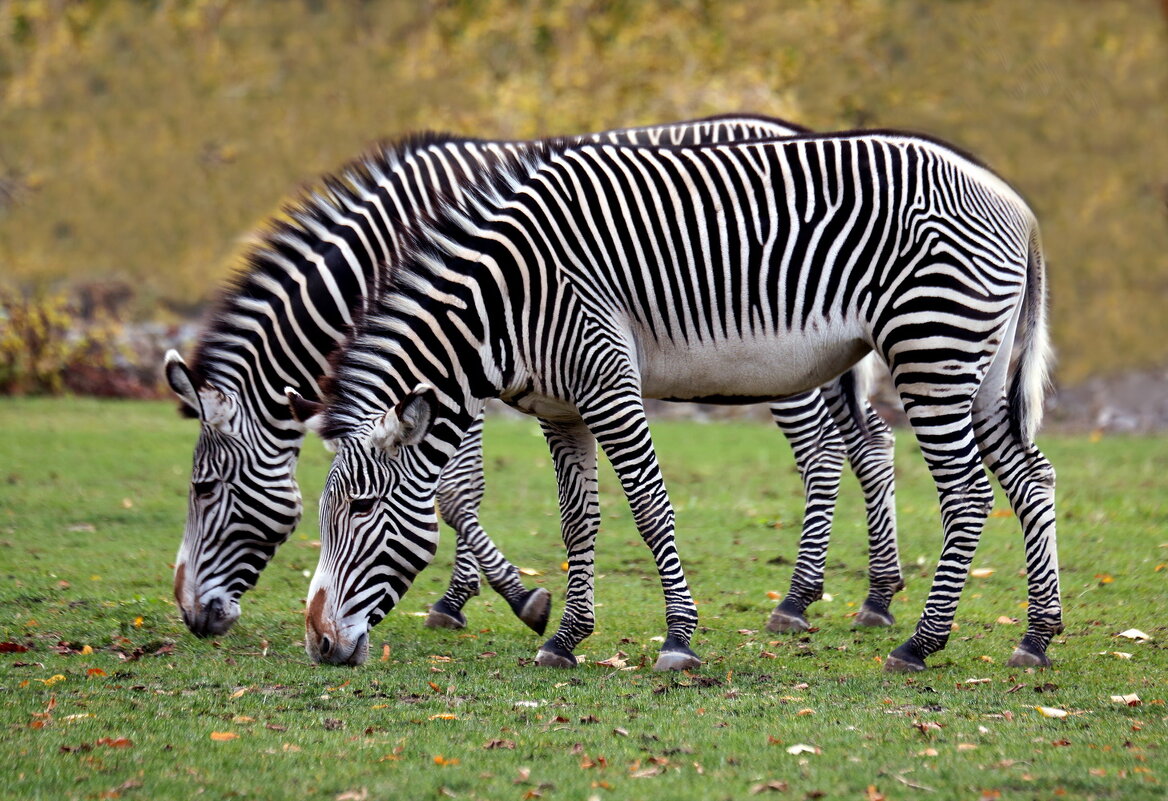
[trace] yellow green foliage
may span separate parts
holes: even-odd
[[[220,0],[163,0],[151,3],[10,0],[0,4],[0,253],[3,279],[24,288],[90,280],[129,280],[138,290],[139,315],[188,314],[206,302],[235,262],[241,239],[300,185],[348,160],[371,140],[425,127],[498,138],[569,133],[742,110],[768,113],[819,128],[894,127],[931,132],[981,156],[1023,192],[1040,215],[1050,264],[1054,331],[1063,382],[1100,371],[1165,362],[1168,318],[1162,311],[1168,284],[1168,62],[1164,19],[1157,3],[1086,0],[823,0],[777,3],[766,0],[606,0],[391,2]]]

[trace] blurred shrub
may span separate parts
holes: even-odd
[[[155,395],[154,365],[138,368],[126,343],[125,327],[105,310],[94,310],[85,316],[78,314],[78,306],[66,294],[54,293],[25,296],[9,291],[0,292],[0,395],[54,394],[69,391],[98,396],[139,397]]]

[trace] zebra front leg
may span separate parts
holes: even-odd
[[[561,622],[557,631],[538,651],[536,661],[537,665],[555,667],[576,667],[577,661],[573,653],[576,646],[594,630],[594,576],[595,542],[600,520],[597,486],[596,441],[582,421],[556,422],[541,419],[541,425],[549,446],[556,473],[561,519],[561,530],[567,554],[568,570],[568,583]]]
[[[893,450],[894,441],[891,429],[868,403],[866,377],[860,370],[870,368],[874,356],[867,364],[863,363],[821,389],[843,439],[849,462],[864,494],[869,542],[869,593],[854,621],[855,626],[877,627],[894,625],[895,619],[889,609],[892,597],[905,586],[900,563],[897,536]]]
[[[826,557],[835,506],[838,496],[844,456],[844,444],[818,389],[772,403],[770,407],[773,419],[790,444],[804,487],[805,498],[802,528],[797,557],[788,593],[773,611],[765,628],[773,632],[805,632],[810,625],[804,614],[809,605],[822,597]]]
[[[689,646],[697,624],[697,610],[687,583],[675,540],[675,518],[655,454],[640,393],[615,393],[610,390],[604,401],[584,411],[585,419],[616,472],[630,505],[634,520],[640,534],[653,555],[662,584],[665,603],[667,632],[654,671],[697,669],[702,662]]]
[[[442,472],[436,494],[440,515],[456,532],[457,541],[455,562],[450,585],[446,593],[432,608],[426,622],[429,627],[462,628],[467,624],[462,609],[467,601],[479,592],[478,574],[480,567],[490,586],[506,600],[517,617],[538,633],[544,633],[550,614],[550,593],[544,588],[527,589],[521,582],[518,569],[505,558],[478,522],[479,510],[484,492],[482,449],[483,418],[481,414],[472,424],[455,454]]]
[[[942,551],[923,613],[912,636],[890,654],[884,663],[885,670],[892,672],[912,672],[926,669],[925,658],[945,647],[951,631],[956,609],[984,524],[992,505],[993,493],[981,463],[975,439],[968,404],[957,408],[906,404],[906,408],[939,493],[942,523],[944,531]]]
[[[1058,567],[1055,504],[1055,473],[1053,467],[1035,445],[1024,445],[1011,430],[1004,412],[978,425],[978,439],[982,444],[985,463],[998,479],[1022,527],[1025,551],[1028,586],[1028,627],[1024,636],[1006,664],[1011,667],[1050,666],[1046,650],[1052,638],[1063,629]]]

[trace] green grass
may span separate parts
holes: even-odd
[[[817,631],[806,637],[769,636],[761,627],[791,568],[769,560],[794,558],[801,497],[791,458],[778,433],[753,424],[660,423],[654,427],[678,517],[681,549],[703,620],[694,644],[706,664],[694,675],[656,675],[647,670],[664,627],[658,582],[610,473],[602,474],[604,525],[599,543],[598,632],[579,649],[589,660],[575,672],[550,672],[529,665],[539,642],[489,593],[470,602],[466,633],[426,631],[419,616],[444,588],[452,550],[447,532],[437,561],[374,634],[373,661],[359,669],[311,666],[302,649],[302,596],[316,559],[315,508],[247,597],[240,625],[217,641],[198,641],[185,632],[170,599],[171,563],[181,534],[193,423],[178,419],[169,405],[84,400],[3,400],[0,414],[0,641],[28,645],[29,652],[0,654],[0,766],[11,798],[314,798],[508,799],[747,798],[760,783],[783,782],[775,798],[866,798],[869,786],[889,798],[975,799],[992,790],[1008,799],[1164,797],[1168,664],[1163,608],[1168,571],[1168,462],[1166,440],[1049,436],[1041,443],[1058,470],[1066,631],[1051,647],[1055,668],[1032,673],[1003,667],[1022,626],[995,624],[1000,616],[1024,618],[1021,543],[1014,518],[992,517],[974,564],[997,572],[968,586],[950,646],[918,677],[886,676],[877,661],[911,632],[939,549],[934,492],[909,433],[898,434],[899,526],[909,585],[892,606],[900,621],[892,631],[852,632],[847,617],[864,597],[864,534],[857,487],[847,479],[828,566],[830,600],[811,607]],[[564,586],[549,458],[533,421],[492,420],[488,427],[488,491],[483,521],[507,554],[561,599]],[[305,496],[314,501],[328,462],[320,445],[309,441],[300,471]],[[595,665],[621,650],[634,671]],[[1153,637],[1137,644],[1113,636],[1135,626]],[[1144,704],[1131,709],[1108,698],[1137,692]],[[1042,717],[1037,704],[1070,711],[1063,720]],[[795,744],[816,745],[820,754],[789,754]]]

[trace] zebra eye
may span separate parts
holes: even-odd
[[[353,514],[366,514],[372,511],[377,499],[370,497],[368,498],[355,498],[350,501],[350,509]]]
[[[192,484],[193,490],[196,496],[202,499],[210,498],[214,492],[218,483],[217,481],[197,481]]]

